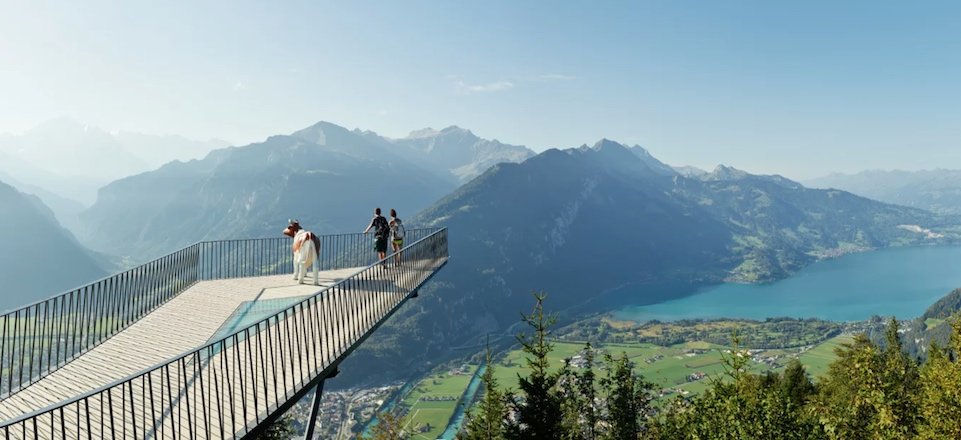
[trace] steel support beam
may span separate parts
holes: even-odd
[[[334,368],[332,372],[318,382],[315,388],[314,396],[312,402],[312,406],[305,433],[305,440],[311,440],[316,426],[316,422],[319,412],[320,405],[325,382],[327,379],[331,379],[337,376],[340,372],[338,363]]]
[[[317,418],[322,397],[322,394],[326,378],[319,381],[315,387],[315,391],[313,399],[312,406],[306,429],[305,440],[311,440],[315,429]]]

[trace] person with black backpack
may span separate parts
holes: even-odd
[[[378,255],[378,259],[381,261],[383,266],[387,263],[383,262],[386,258],[388,238],[390,234],[390,227],[385,217],[381,216],[381,210],[378,206],[375,210],[373,219],[363,233],[366,235],[369,231],[374,230],[375,238],[375,249]]]
[[[395,209],[391,209],[390,212],[391,219],[389,223],[391,234],[391,241],[394,257],[395,266],[400,264],[401,256],[400,251],[403,247],[404,239],[406,231],[402,222],[398,217]]]

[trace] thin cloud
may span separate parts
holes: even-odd
[[[490,93],[505,91],[525,84],[541,82],[571,81],[580,79],[580,77],[563,74],[544,74],[540,75],[515,78],[511,81],[503,80],[486,83],[473,84],[469,84],[457,79],[457,75],[448,75],[447,78],[452,79],[459,93],[464,94]]]
[[[580,79],[579,77],[575,76],[568,75],[562,74],[546,74],[535,77],[535,80],[540,81],[568,81]]]
[[[467,84],[462,81],[456,81],[455,83],[458,89],[462,93],[470,94],[479,93],[491,93],[509,90],[515,86],[515,84],[509,81],[499,81],[481,84]]]
[[[241,81],[236,81],[232,87],[233,91],[240,91],[246,89],[246,85],[245,83]]]

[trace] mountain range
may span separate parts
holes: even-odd
[[[7,310],[44,298],[102,277],[106,274],[104,260],[81,246],[70,232],[61,227],[50,210],[35,196],[24,194],[7,184],[0,182],[0,238],[3,250],[0,254],[0,279],[4,293],[0,297],[0,310]]]
[[[20,135],[0,134],[0,179],[21,191],[39,197],[54,213],[60,223],[71,231],[79,230],[79,213],[94,202],[99,188],[113,180],[153,169],[176,159],[186,160],[201,157],[212,149],[227,146],[226,142],[217,140],[197,141],[174,135],[149,135],[123,131],[112,133],[66,118],[59,118],[44,123]]]
[[[368,347],[355,354],[344,372],[356,380],[394,375],[401,377],[430,360],[443,359],[458,347],[482,348],[486,337],[500,335],[519,321],[517,311],[528,308],[532,291],[547,291],[552,310],[560,310],[562,319],[582,311],[605,310],[627,304],[643,305],[691,294],[699,287],[723,281],[756,282],[781,278],[818,259],[845,253],[889,246],[931,244],[948,240],[949,219],[926,211],[874,201],[839,190],[814,190],[780,176],[755,175],[723,165],[710,172],[685,176],[657,160],[639,147],[628,147],[604,139],[593,146],[544,152],[520,164],[498,164],[413,218],[413,225],[449,226],[452,262],[417,301],[368,342]],[[942,237],[918,232],[904,225],[946,232]]]
[[[0,135],[0,151],[45,172],[64,177],[84,177],[108,181],[150,170],[175,159],[187,160],[201,157],[211,150],[227,146],[227,142],[221,140],[197,141],[174,135],[150,135],[124,131],[111,132],[65,117],[45,122],[19,135],[7,134]]]
[[[408,149],[410,156],[422,158],[432,169],[446,170],[460,183],[464,183],[476,177],[497,163],[506,162],[516,163],[521,162],[533,156],[534,152],[523,146],[505,144],[498,141],[479,138],[469,130],[454,126],[439,130],[428,128],[412,132],[408,137],[389,141],[400,147]]]
[[[488,334],[501,335],[517,322],[517,311],[529,306],[532,289],[550,293],[552,308],[568,314],[656,302],[686,295],[705,285],[724,281],[759,282],[781,278],[818,259],[887,246],[945,243],[959,238],[953,218],[919,209],[883,203],[835,189],[815,190],[779,175],[756,175],[724,165],[709,171],[666,165],[640,146],[626,146],[610,140],[563,150],[551,149],[535,155],[527,148],[484,139],[463,128],[423,129],[398,140],[321,121],[309,127],[249,145],[215,149],[201,159],[169,162],[157,169],[119,179],[101,188],[95,204],[80,214],[79,239],[96,251],[143,261],[202,239],[275,236],[288,218],[295,217],[319,234],[359,231],[367,224],[373,207],[396,208],[410,226],[449,226],[452,262],[423,293],[350,359],[343,383],[403,377],[462,347],[476,348]]]
[[[214,150],[201,160],[171,162],[156,170],[118,180],[102,188],[95,204],[81,215],[80,237],[84,243],[101,252],[144,260],[203,239],[276,235],[288,218],[296,218],[319,234],[362,231],[375,207],[396,208],[402,217],[413,215],[452,190],[483,163],[522,159],[533,153],[525,148],[479,138],[469,131],[454,127],[438,131],[421,131],[410,137],[396,140],[382,137],[370,131],[352,130],[327,122],[319,123],[287,135],[273,136],[260,143]]]
[[[809,186],[820,188],[837,188],[870,198],[896,204],[915,207],[945,214],[961,215],[961,170],[935,169],[937,170],[909,171],[894,170],[890,171],[873,170],[850,174],[837,173],[804,182]]]

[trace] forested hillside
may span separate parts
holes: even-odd
[[[928,360],[921,365],[903,352],[898,323],[892,319],[887,328],[883,347],[873,343],[863,334],[837,350],[837,358],[830,366],[827,375],[812,383],[799,363],[793,361],[782,373],[750,374],[744,368],[751,356],[737,347],[723,354],[727,374],[715,378],[707,392],[692,398],[680,397],[664,406],[653,404],[654,386],[635,373],[633,361],[625,355],[593,359],[590,345],[585,347],[586,358],[575,367],[568,361],[561,370],[549,370],[547,360],[554,347],[548,338],[553,321],[539,303],[524,319],[529,329],[518,337],[528,358],[529,374],[519,377],[516,383],[497,383],[489,356],[484,377],[484,394],[473,410],[465,430],[457,438],[486,440],[544,438],[587,439],[832,439],[961,439],[961,401],[956,397],[961,387],[961,323],[955,322],[949,347],[935,347]]]

